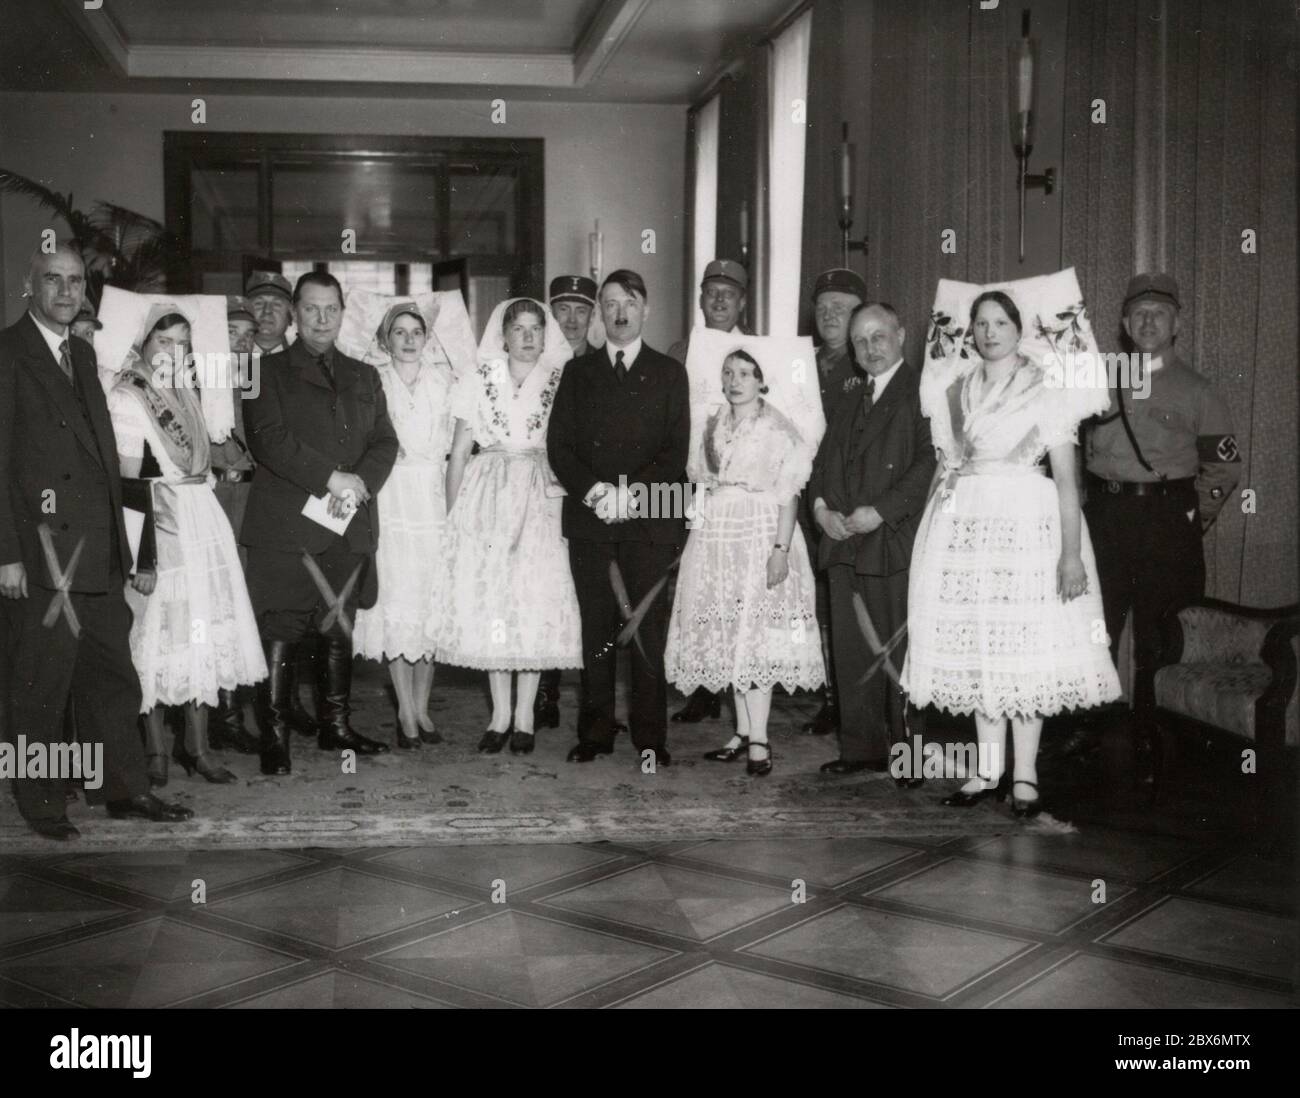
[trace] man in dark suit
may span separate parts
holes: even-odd
[[[318,746],[324,750],[348,749],[365,756],[387,752],[387,745],[357,734],[349,723],[352,656],[350,629],[356,607],[373,607],[378,589],[372,556],[377,545],[378,522],[373,500],[391,472],[399,447],[379,377],[372,367],[345,355],[334,346],[342,320],[343,296],[339,282],[327,273],[309,272],[300,278],[294,291],[294,311],[299,337],[287,350],[263,360],[259,397],[243,401],[244,422],[259,474],[252,484],[242,534],[249,551],[248,586],[266,652],[269,676],[263,688],[264,731],[261,764],[263,774],[289,774],[290,674],[296,644],[313,631],[326,636],[325,680],[318,726]],[[324,497],[331,517],[352,517],[341,535],[301,513],[310,497]]]
[[[618,270],[607,277],[598,296],[607,333],[606,347],[570,361],[558,386],[548,430],[548,457],[564,489],[563,524],[582,620],[584,664],[577,744],[568,760],[584,762],[612,752],[615,735],[623,728],[614,719],[616,656],[615,638],[624,620],[611,578],[614,565],[634,608],[677,559],[684,536],[684,515],[640,515],[636,502],[638,484],[652,501],[683,481],[690,436],[689,386],[684,366],[644,344],[640,335],[648,310],[644,280],[633,271]],[[663,657],[670,606],[662,588],[639,624],[639,642],[632,644],[631,737],[638,752],[653,751],[657,765],[666,765],[667,696]]]
[[[30,300],[28,313],[0,335],[0,608],[6,736],[48,745],[62,743],[70,701],[79,743],[103,748],[102,786],[86,790],[88,802],[105,802],[110,815],[173,822],[192,817],[192,811],[163,802],[150,794],[138,726],[142,692],[129,649],[131,614],[122,591],[133,564],[122,517],[122,494],[115,438],[91,347],[68,332],[82,304],[86,277],[79,251],[67,243],[34,255],[23,291]],[[37,833],[56,839],[75,839],[79,833],[66,817],[66,774],[15,780],[16,800],[23,816]],[[46,627],[43,621],[61,585],[53,569],[65,572],[67,608]],[[47,558],[41,528],[46,530],[55,561]]]
[[[840,696],[840,757],[821,766],[823,771],[837,774],[886,769],[890,744],[906,739],[905,700],[896,678],[901,672],[906,648],[908,572],[914,539],[936,465],[928,421],[921,415],[918,379],[902,358],[905,332],[894,309],[882,302],[857,306],[849,321],[849,337],[857,362],[868,374],[854,405],[843,405],[821,443],[809,489],[814,518],[824,535],[818,547],[819,565],[829,572],[833,651]],[[868,619],[864,626],[853,604],[860,597]]]

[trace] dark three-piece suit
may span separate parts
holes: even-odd
[[[887,758],[891,744],[905,738],[905,699],[897,681],[883,665],[883,650],[896,638],[888,659],[896,675],[901,674],[906,648],[908,573],[914,540],[936,465],[928,421],[921,414],[917,375],[905,362],[899,366],[878,400],[872,400],[864,384],[859,395],[845,396],[821,444],[808,490],[809,500],[822,499],[830,509],[848,515],[860,506],[873,506],[884,520],[876,530],[837,541],[824,534],[818,543],[818,565],[829,573],[832,637],[841,719],[841,759],[852,762],[881,762]],[[854,596],[859,596],[870,624],[866,629],[854,607]]]
[[[129,649],[131,616],[123,590],[132,565],[122,514],[122,493],[115,438],[91,347],[76,337],[67,337],[73,376],[70,382],[30,313],[0,334],[0,564],[24,564],[28,597],[0,600],[0,660],[7,738],[54,743],[64,740],[68,705],[72,704],[78,740],[84,744],[103,743],[103,785],[86,791],[90,802],[123,800],[149,792],[138,725],[142,693]],[[28,777],[15,782],[17,802],[24,818],[58,820],[65,816],[64,781]],[[46,525],[60,569],[67,570],[78,544],[83,546],[68,591],[80,632],[75,636],[65,614],[42,624],[57,587],[38,530]]]
[[[642,484],[653,499],[656,486],[683,483],[690,438],[689,386],[683,365],[643,344],[625,377],[621,380],[604,347],[572,360],[564,370],[550,417],[547,440],[549,462],[567,494],[563,504],[562,530],[569,543],[570,562],[581,614],[584,663],[578,731],[580,743],[607,749],[615,736],[614,706],[616,661],[614,641],[624,621],[611,579],[611,564],[616,564],[633,608],[672,566],[684,542],[684,515],[645,517],[607,525],[582,501],[598,482]],[[667,694],[663,658],[670,604],[665,584],[640,625],[640,644],[631,644],[632,674],[629,719],[632,740],[637,750],[665,747]]]

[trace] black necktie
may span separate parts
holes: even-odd
[[[874,403],[875,380],[872,376],[867,379],[865,392],[864,405],[865,409],[869,411]]]
[[[328,384],[332,387],[333,383],[332,372],[327,358],[323,353],[316,358],[317,365]]]
[[[615,366],[615,370],[618,380],[622,383],[626,378],[628,373],[628,369],[624,361],[624,351],[620,350],[616,353]]]
[[[60,355],[59,364],[69,383],[73,381],[73,374],[68,341],[65,339],[59,344]]]

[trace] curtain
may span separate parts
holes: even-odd
[[[789,26],[772,44],[770,71],[768,173],[767,321],[766,330],[771,335],[796,335],[798,327],[801,267],[803,246],[803,217],[807,123],[808,71],[812,16],[811,9]]]
[[[1125,285],[1134,272],[1164,269],[1178,280],[1183,303],[1177,349],[1229,402],[1242,458],[1240,487],[1255,494],[1231,499],[1205,539],[1208,595],[1251,605],[1280,605],[1297,599],[1295,418],[1297,403],[1296,33],[1294,13],[1278,0],[1070,0],[1065,149],[1064,260],[1077,268],[1102,347],[1118,346],[1120,309]],[[1091,122],[1097,98],[1107,105],[1106,123]],[[1254,233],[1254,251],[1243,250],[1243,233]]]
[[[692,258],[693,286],[699,287],[706,265],[715,257],[717,234],[718,162],[720,105],[719,96],[715,95],[695,113],[694,185]]]

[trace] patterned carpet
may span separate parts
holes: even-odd
[[[775,771],[766,778],[748,778],[743,761],[729,765],[705,761],[701,756],[730,735],[730,719],[670,727],[671,766],[646,775],[625,735],[612,754],[588,764],[568,764],[564,757],[575,742],[576,672],[563,682],[561,729],[541,733],[532,756],[480,756],[475,750],[488,716],[485,675],[439,669],[431,711],[447,742],[441,745],[357,760],[356,773],[344,773],[338,755],[319,751],[313,740],[295,737],[293,774],[286,778],[263,777],[255,757],[224,753],[221,761],[241,779],[234,785],[213,786],[174,767],[164,795],[195,809],[194,821],[166,826],[112,820],[81,802],[70,807],[68,816],[83,831],[79,847],[100,850],[266,848],[320,845],[345,848],[430,843],[475,843],[635,841],[752,836],[947,836],[993,834],[1012,826],[1051,830],[1052,820],[1016,825],[1009,813],[955,813],[937,803],[953,783],[933,782],[919,790],[900,792],[888,775],[868,773],[837,778],[818,773],[818,766],[838,754],[834,737],[804,737],[798,727],[816,711],[814,698],[779,696],[771,723]],[[387,674],[374,664],[359,663],[354,686],[355,726],[362,732],[392,744],[394,716],[387,694]],[[0,799],[0,850],[46,852],[49,842],[29,832],[8,796]]]

